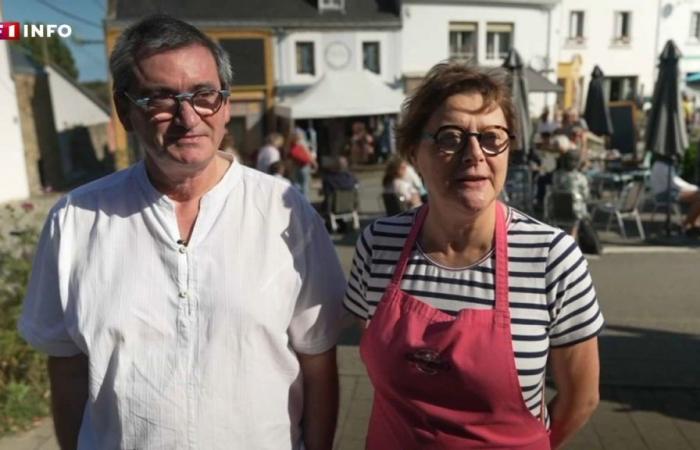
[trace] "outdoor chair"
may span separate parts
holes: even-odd
[[[574,209],[574,194],[570,192],[552,191],[548,191],[545,196],[544,205],[545,222],[549,224],[563,229],[569,232],[576,229],[579,221]]]
[[[608,219],[605,231],[609,231],[613,216],[616,217],[621,234],[625,239],[627,236],[624,224],[624,219],[629,218],[633,218],[636,223],[640,238],[645,240],[645,234],[639,211],[639,206],[643,198],[644,186],[644,181],[631,181],[625,185],[618,199],[612,202],[605,202],[595,205],[591,214],[591,218],[594,219],[595,215],[598,211],[604,212],[608,214]]]
[[[358,210],[359,200],[359,194],[357,188],[344,190],[334,190],[329,193],[327,204],[327,213],[332,232],[337,232],[339,228],[338,220],[348,221],[352,221],[353,229],[357,231],[360,227]]]
[[[675,219],[676,223],[681,224],[683,221],[683,217],[680,206],[679,202],[676,200],[672,200],[669,202],[668,196],[658,195],[652,197],[652,211],[650,220],[653,222],[656,214],[661,212],[661,215],[666,216],[669,207],[671,214]]]
[[[393,216],[405,211],[408,209],[403,198],[398,195],[399,194],[385,192],[381,194],[382,201],[386,212],[386,216]]]

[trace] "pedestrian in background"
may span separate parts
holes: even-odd
[[[367,450],[443,448],[558,449],[587,421],[598,403],[599,368],[597,338],[603,323],[586,261],[572,238],[562,231],[544,224],[498,202],[505,181],[516,120],[512,100],[503,72],[485,72],[459,64],[440,64],[432,68],[414,94],[408,99],[397,132],[399,153],[414,164],[426,184],[429,199],[426,205],[405,214],[378,220],[365,229],[357,244],[344,305],[366,324],[359,349],[374,389],[374,402],[368,430]],[[545,406],[545,378],[547,362],[558,394]]]
[[[116,42],[110,61],[114,103],[125,130],[134,133],[145,150],[145,159],[131,167],[70,192],[52,208],[41,235],[19,325],[20,333],[36,348],[48,354],[53,416],[58,441],[62,449],[289,449],[326,450],[332,447],[338,404],[338,384],[335,351],[344,279],[335,251],[319,216],[296,190],[235,160],[231,154],[218,151],[230,117],[228,95],[233,77],[228,55],[218,44],[195,27],[171,17],[159,15],[143,19],[125,29]]]
[[[310,187],[312,172],[316,170],[318,166],[314,155],[309,149],[303,129],[296,128],[290,138],[288,157],[292,171],[291,178],[294,185],[308,198]]]
[[[270,165],[281,160],[281,155],[280,150],[284,143],[284,139],[281,134],[275,132],[268,134],[265,138],[265,144],[259,149],[256,160],[256,169],[263,172],[268,173],[270,169]]]

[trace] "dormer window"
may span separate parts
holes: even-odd
[[[329,11],[345,11],[345,0],[318,0],[319,12]]]

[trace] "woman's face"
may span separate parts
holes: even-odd
[[[451,154],[440,151],[433,139],[425,138],[421,140],[414,154],[415,165],[423,177],[429,196],[430,203],[444,210],[456,208],[470,214],[478,213],[491,205],[498,197],[504,185],[507,173],[509,148],[498,155],[490,156],[484,153],[475,137],[470,135],[466,147],[461,151]],[[453,125],[471,132],[480,132],[487,127],[497,125],[507,128],[506,120],[501,108],[494,104],[493,108],[484,112],[476,112],[482,107],[483,99],[479,93],[466,93],[450,96],[432,115],[423,131],[432,134],[445,125]]]

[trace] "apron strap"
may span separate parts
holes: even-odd
[[[427,215],[428,209],[428,204],[426,203],[417,210],[415,217],[414,222],[404,244],[400,257],[395,268],[393,276],[390,284],[398,288],[399,285],[409,261],[411,252]]]
[[[495,310],[509,313],[509,305],[508,296],[509,292],[508,263],[508,249],[506,219],[505,211],[506,207],[500,202],[496,202],[495,239],[495,269],[494,279],[495,285]]]

